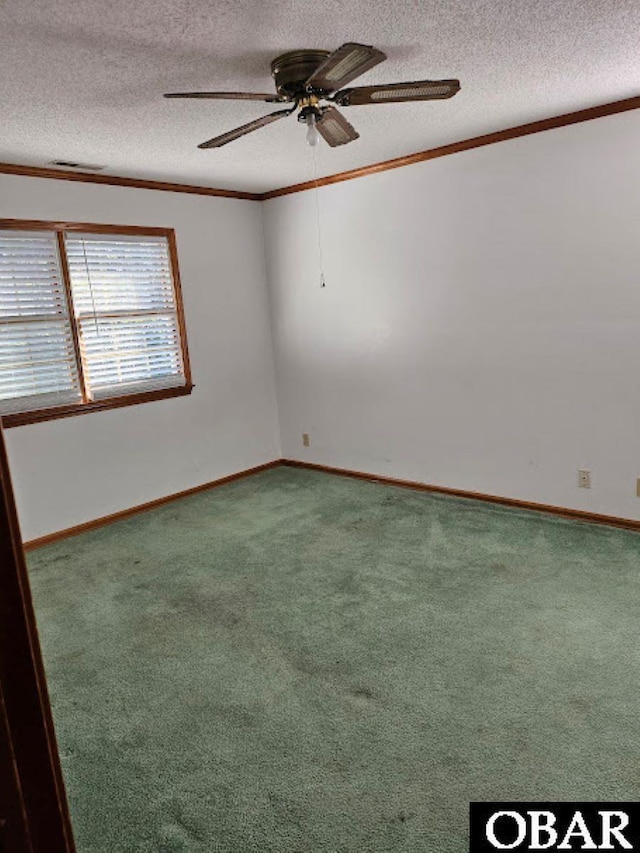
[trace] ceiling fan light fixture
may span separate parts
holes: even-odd
[[[315,147],[320,139],[320,135],[316,126],[316,117],[315,112],[310,112],[305,119],[307,127],[306,140],[310,147]]]

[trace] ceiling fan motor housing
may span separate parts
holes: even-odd
[[[281,95],[294,99],[304,95],[307,91],[305,85],[307,80],[325,59],[331,54],[328,50],[300,50],[288,52],[277,57],[271,62],[271,72],[275,81],[277,92]]]

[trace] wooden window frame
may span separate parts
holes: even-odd
[[[190,364],[175,235],[174,229],[170,228],[34,220],[0,219],[0,230],[50,231],[56,234],[61,270],[69,308],[69,315],[82,396],[80,402],[22,412],[14,412],[0,416],[3,428],[8,428],[61,418],[170,398],[189,395],[193,388]],[[120,395],[92,401],[87,399],[79,348],[78,328],[74,313],[70,279],[64,241],[65,232],[81,232],[130,236],[158,236],[166,238],[167,242],[173,283],[176,312],[185,380],[184,385]]]

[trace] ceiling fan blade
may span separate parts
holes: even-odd
[[[306,86],[328,92],[332,92],[339,89],[387,58],[382,51],[372,47],[356,43],[346,43],[327,57],[306,81]]]
[[[170,93],[164,94],[164,98],[185,98],[208,99],[233,99],[259,101],[270,103],[275,103],[290,100],[276,94],[260,93],[232,92],[187,92],[183,93]]]
[[[341,106],[361,105],[381,103],[404,102],[443,99],[453,97],[460,89],[460,81],[455,79],[433,81],[421,81],[362,87],[358,87],[337,92],[332,99]]]
[[[316,125],[318,131],[327,143],[332,147],[346,144],[359,138],[359,134],[353,127],[335,107],[330,106],[323,109],[321,117],[317,120]]]
[[[215,148],[220,147],[279,119],[289,115],[296,109],[295,105],[292,109],[273,112],[221,135],[207,141],[199,145],[198,148],[203,149]]]

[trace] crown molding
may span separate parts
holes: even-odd
[[[186,184],[159,181],[84,172],[70,172],[57,169],[0,163],[0,174],[6,174],[31,177],[82,182],[134,188],[183,193],[245,200],[258,201],[262,200],[262,194],[256,193],[198,186]]]
[[[260,197],[262,201],[323,186],[364,177],[386,171],[411,165],[465,151],[529,135],[620,113],[640,108],[640,97],[636,96],[630,98],[585,109],[517,126],[409,155],[373,164],[368,166],[331,175],[312,181],[301,183],[262,193]]]
[[[640,95],[536,121],[453,143],[324,177],[317,180],[300,183],[264,192],[248,192],[134,178],[84,172],[72,172],[56,169],[5,163],[0,163],[0,174],[5,174],[108,185],[255,201],[263,201],[332,184],[364,177],[394,169],[521,137],[616,114],[640,108]]]

